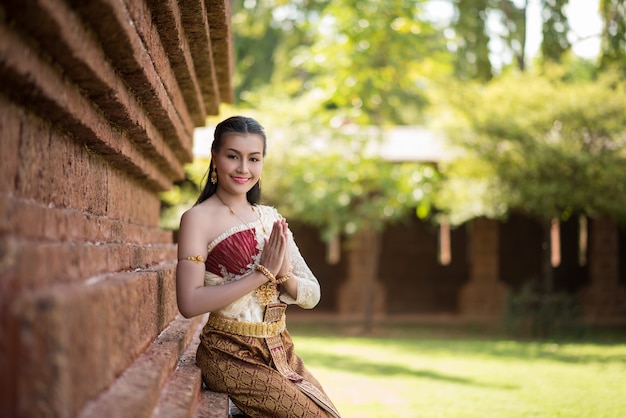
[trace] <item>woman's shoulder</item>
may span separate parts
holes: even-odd
[[[181,219],[192,219],[198,217],[207,212],[207,205],[197,204],[183,212]]]
[[[206,201],[195,205],[185,211],[181,216],[179,234],[179,239],[188,236],[196,236],[202,237],[202,240],[208,244],[223,232],[224,224],[224,214],[219,211],[220,207],[213,202]]]
[[[181,219],[181,224],[186,223],[196,225],[207,225],[206,219],[215,219],[216,213],[216,206],[211,202],[205,201],[195,205],[188,209],[182,214]]]

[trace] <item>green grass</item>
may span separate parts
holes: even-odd
[[[555,342],[535,341],[516,341],[502,336],[496,331],[474,326],[385,324],[368,335],[360,335],[353,329],[337,324],[317,324],[299,321],[289,325],[298,353],[321,383],[345,418],[362,417],[481,417],[557,417],[626,418],[626,333],[619,331],[600,333],[589,333],[584,341]]]

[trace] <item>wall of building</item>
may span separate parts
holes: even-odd
[[[439,261],[439,231],[436,225],[411,217],[398,224],[389,226],[380,236],[380,258],[376,275],[379,287],[377,291],[384,299],[376,314],[394,316],[446,314],[467,318],[498,320],[502,317],[511,292],[518,292],[527,284],[542,286],[543,234],[541,225],[535,220],[519,214],[513,214],[506,220],[475,219],[450,231],[450,263],[444,264]],[[626,322],[626,229],[608,220],[587,219],[587,238],[582,259],[580,252],[580,227],[576,217],[560,224],[560,263],[552,269],[554,291],[568,293],[579,298],[585,318],[591,322]],[[314,229],[298,226],[297,222],[289,221],[301,250],[320,282],[322,289],[322,300],[316,311],[343,313],[349,305],[349,315],[360,315],[364,310],[363,304],[358,302],[365,285],[364,278],[372,255],[366,251],[362,257],[365,261],[354,260],[345,240],[341,259],[337,265],[329,266],[324,257],[325,246]]]
[[[51,1],[4,1],[0,6],[0,344],[0,415],[15,417],[37,416],[76,417],[116,383],[174,322],[179,326],[175,348],[166,360],[153,364],[173,369],[189,341],[197,321],[181,321],[176,307],[174,278],[176,253],[171,234],[158,228],[160,204],[159,193],[184,176],[183,164],[191,160],[193,128],[204,125],[207,114],[215,114],[221,101],[232,101],[229,1],[96,0],[87,2],[55,0]]]

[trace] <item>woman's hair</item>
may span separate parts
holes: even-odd
[[[257,134],[261,136],[263,140],[263,156],[265,156],[266,148],[266,137],[264,129],[255,119],[249,117],[239,116],[234,116],[224,120],[217,125],[214,132],[214,138],[211,149],[213,153],[219,152],[224,140],[225,136],[231,133],[250,134]],[[207,179],[205,186],[195,204],[199,204],[207,199],[215,193],[217,189],[217,183],[213,184],[209,179],[214,167],[213,161],[211,160],[207,174],[205,176]],[[246,196],[249,203],[256,204],[259,202],[261,195],[260,182],[259,181],[248,191]]]

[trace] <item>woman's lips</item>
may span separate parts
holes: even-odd
[[[239,184],[245,184],[249,179],[250,178],[238,177],[232,177],[234,181],[238,183]]]

